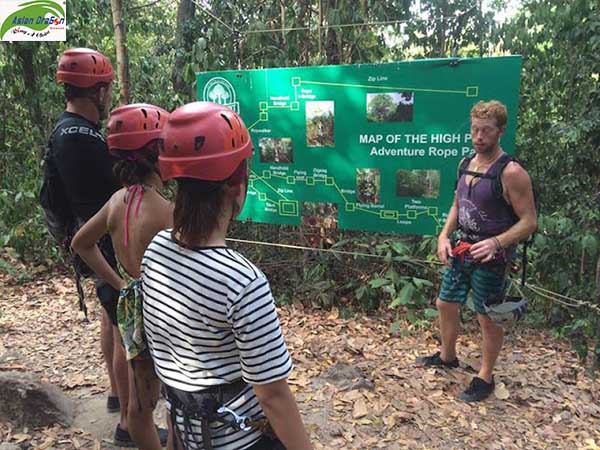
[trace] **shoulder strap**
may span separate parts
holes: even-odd
[[[513,161],[518,163],[518,160],[512,155],[505,153],[498,160],[492,167],[488,173],[488,178],[492,178],[492,192],[496,198],[502,198],[503,193],[503,189],[501,181],[501,177],[502,173],[508,164]]]
[[[470,156],[464,157],[459,164],[458,177],[459,178],[467,172],[470,163],[474,157],[476,155],[472,155]]]
[[[462,176],[468,172],[468,168],[470,163],[474,156],[475,155],[470,155],[472,156],[467,156],[463,158],[460,162],[458,167],[457,176],[455,184],[455,191],[456,189],[459,181]]]

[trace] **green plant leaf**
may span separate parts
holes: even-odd
[[[593,257],[597,254],[598,250],[598,242],[596,238],[592,235],[587,235],[582,239],[581,243],[582,247],[587,254],[592,257]]]
[[[384,286],[390,283],[390,280],[385,278],[377,278],[375,279],[370,281],[369,284],[372,288],[378,288],[382,286]]]
[[[414,277],[413,276],[412,281],[416,287],[420,289],[424,287],[432,287],[433,285],[433,283],[431,281],[424,279]]]
[[[411,284],[407,283],[404,286],[397,297],[390,303],[390,308],[394,308],[400,305],[408,305],[410,302],[413,295],[415,291],[415,287]]]
[[[430,308],[426,308],[424,311],[425,318],[426,317],[430,319],[435,318],[438,316],[438,312],[436,309]]]
[[[393,250],[397,252],[399,255],[403,255],[407,253],[408,249],[408,248],[403,242],[399,241],[393,241],[391,245]]]

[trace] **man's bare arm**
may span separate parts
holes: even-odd
[[[503,248],[522,241],[526,239],[534,233],[537,228],[537,215],[531,179],[525,169],[518,164],[513,162],[507,166],[502,175],[502,181],[507,200],[512,207],[519,220],[509,229],[496,237]]]
[[[532,184],[531,180],[528,174],[518,163],[513,162],[508,164],[503,173],[501,179],[506,200],[512,207],[519,220],[506,231],[492,238],[481,241],[473,245],[470,250],[471,255],[476,259],[486,262],[492,261],[499,247],[505,248],[522,241],[528,238],[537,228],[537,212],[535,206]]]

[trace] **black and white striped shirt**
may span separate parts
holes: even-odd
[[[186,391],[198,391],[211,386],[230,383],[241,378],[250,384],[264,384],[287,378],[292,370],[292,363],[281,330],[269,284],[265,276],[258,268],[239,253],[226,247],[184,248],[172,239],[170,230],[165,230],[156,235],[145,252],[141,267],[144,325],[149,347],[159,379],[167,385]],[[225,450],[246,449],[260,438],[260,432],[237,431],[227,425],[211,424],[213,448]],[[264,416],[252,389],[249,385],[241,394],[226,405],[239,414],[255,418]],[[202,442],[199,424],[194,430],[198,442]]]

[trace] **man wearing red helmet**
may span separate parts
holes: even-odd
[[[173,216],[173,229],[162,231],[155,236],[144,254],[141,267],[144,327],[157,374],[165,386],[170,413],[170,427],[174,430],[171,448],[235,450],[312,450],[293,394],[287,383],[293,364],[282,333],[269,283],[264,274],[240,253],[225,246],[229,223],[236,218],[244,204],[248,182],[247,160],[252,157],[253,147],[246,126],[235,112],[221,105],[207,102],[196,102],[180,107],[172,113],[164,129],[159,163],[162,180],[175,179],[178,185]]]
[[[56,78],[58,83],[63,85],[67,104],[66,109],[60,116],[50,139],[51,156],[58,173],[64,197],[72,216],[75,228],[90,219],[120,187],[112,172],[114,160],[108,153],[105,139],[100,129],[100,121],[107,117],[112,100],[112,83],[114,75],[110,60],[100,52],[85,48],[66,49],[59,60]],[[119,411],[119,394],[122,386],[127,386],[127,367],[123,350],[119,342],[116,316],[117,301],[119,292],[100,278],[94,276],[97,295],[103,307],[101,334],[101,346],[107,366],[111,387],[107,405],[110,412]],[[105,236],[98,242],[102,252],[113,267],[117,266],[110,236]],[[126,418],[126,411],[122,411],[122,423]]]

